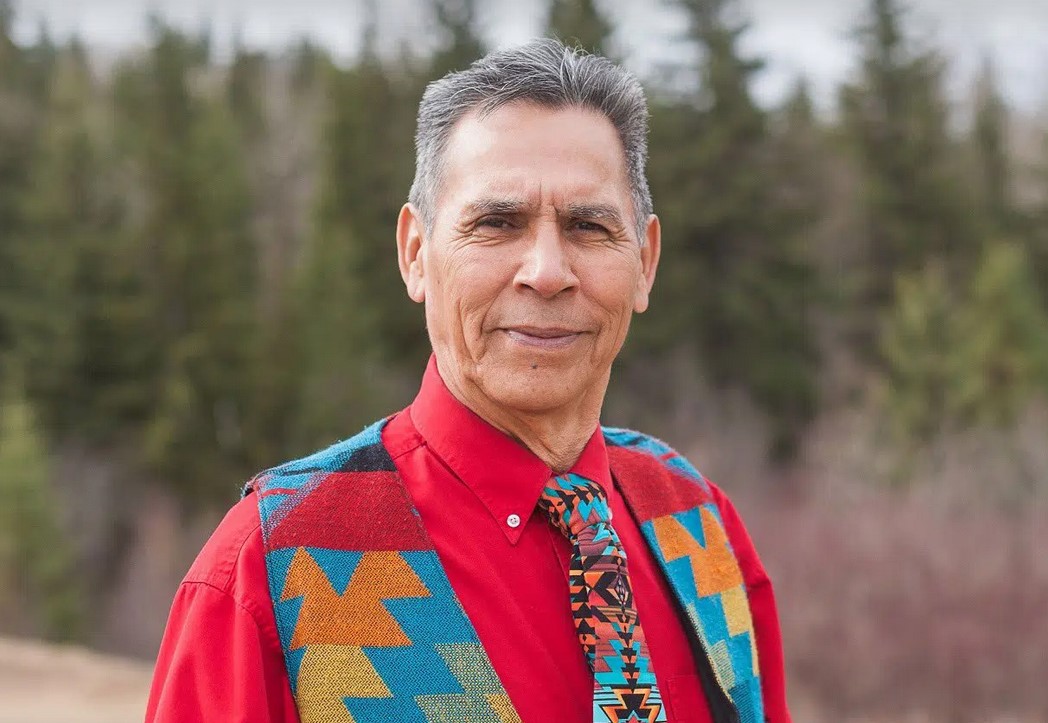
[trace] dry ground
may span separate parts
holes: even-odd
[[[151,673],[151,665],[96,653],[81,648],[57,646],[31,641],[0,638],[0,723],[142,723]],[[828,720],[807,697],[794,690],[790,697],[794,723],[809,723]],[[922,714],[880,717],[848,717],[845,723],[938,723],[934,717]],[[994,717],[984,723],[1044,723],[1034,718]]]
[[[0,723],[142,723],[151,673],[150,665],[101,655],[79,648],[48,645],[0,637]]]

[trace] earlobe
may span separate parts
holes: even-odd
[[[637,313],[642,313],[647,310],[649,301],[649,295],[647,289],[643,286],[639,286],[635,295],[634,312]]]
[[[420,216],[417,210],[411,203],[403,205],[398,218],[397,233],[398,265],[409,297],[417,303],[423,303],[425,299],[424,268],[422,248],[423,244],[423,229]]]
[[[661,225],[657,215],[651,214],[646,225],[644,242],[640,249],[641,261],[641,273],[639,277],[635,297],[634,312],[643,313],[648,307],[650,293],[653,287],[661,251]]]

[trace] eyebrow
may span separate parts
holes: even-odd
[[[521,214],[529,208],[529,204],[519,199],[483,198],[472,202],[463,209],[463,216],[482,216],[492,214],[510,215]]]
[[[522,214],[533,208],[533,204],[527,202],[521,199],[492,197],[479,199],[468,204],[463,210],[463,216],[478,217],[488,215],[517,215]],[[612,226],[622,227],[624,223],[621,214],[615,205],[601,203],[571,203],[561,215],[573,219],[589,219],[602,221]]]
[[[568,204],[567,213],[568,218],[601,220],[611,225],[623,227],[622,217],[618,210],[615,206],[608,204],[574,204]]]

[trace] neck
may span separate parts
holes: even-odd
[[[566,472],[576,463],[598,425],[604,394],[603,388],[560,407],[538,410],[523,410],[510,408],[500,405],[482,392],[477,386],[450,374],[446,376],[442,373],[445,384],[454,397],[486,422],[517,441],[538,457],[556,473]]]

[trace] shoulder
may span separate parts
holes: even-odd
[[[703,488],[708,488],[709,483],[688,459],[660,439],[634,430],[610,427],[601,427],[609,454],[623,458],[633,457],[640,463],[661,467],[668,473],[681,477]]]
[[[705,504],[713,506],[727,528],[743,530],[741,519],[727,494],[715,483],[704,476],[686,457],[658,438],[637,431],[610,427],[602,427],[611,465],[633,478],[621,481],[634,489],[634,505],[646,510],[645,519]]]
[[[242,567],[243,557],[255,554],[261,561],[262,546],[261,523],[257,504],[253,498],[244,498],[231,508],[207,541],[184,579],[185,583],[206,583],[226,593],[232,592],[238,567]]]
[[[268,536],[273,526],[279,523],[288,509],[298,505],[305,497],[311,495],[333,477],[346,477],[339,472],[367,472],[392,471],[396,469],[382,442],[382,431],[389,419],[385,418],[367,427],[358,434],[304,457],[288,461],[259,473],[244,486],[243,497],[253,499],[258,509],[262,525]]]
[[[272,615],[263,539],[258,506],[253,497],[243,499],[231,508],[206,542],[181,583],[172,610],[172,618],[203,617],[215,624],[243,612],[248,614],[263,635],[275,640],[275,625]]]
[[[631,430],[603,426],[602,430],[607,448],[609,463],[613,474],[640,522],[714,503],[712,486],[700,472],[684,457],[670,446],[655,437]]]
[[[767,583],[767,576],[740,515],[728,495],[718,485],[701,474],[690,461],[663,441],[636,431],[604,427],[603,431],[612,467],[640,520],[644,521],[670,514],[678,514],[703,505],[713,513],[720,523],[737,558],[748,587]]]
[[[358,434],[313,454],[275,466],[255,476],[244,488],[245,500],[249,500],[257,507],[266,554],[287,548],[329,546],[320,542],[335,534],[342,549],[371,549],[378,544],[392,545],[388,549],[425,549],[426,540],[409,497],[399,480],[397,469],[386,443],[384,432],[394,415],[371,425]]]
[[[285,495],[309,487],[325,475],[347,471],[394,471],[395,467],[382,442],[382,431],[391,418],[385,418],[372,424],[354,436],[303,457],[288,461],[260,472],[245,485],[243,494],[258,493],[263,496],[270,494]]]
[[[312,490],[328,475],[346,469],[378,469],[386,467],[388,458],[381,444],[381,431],[387,420],[383,419],[350,438],[308,455],[267,469],[257,475],[245,485],[242,499],[232,507],[207,541],[185,577],[183,584],[204,584],[240,600],[253,597],[259,589],[266,591],[265,547],[263,531],[264,522],[288,497],[301,496]]]

